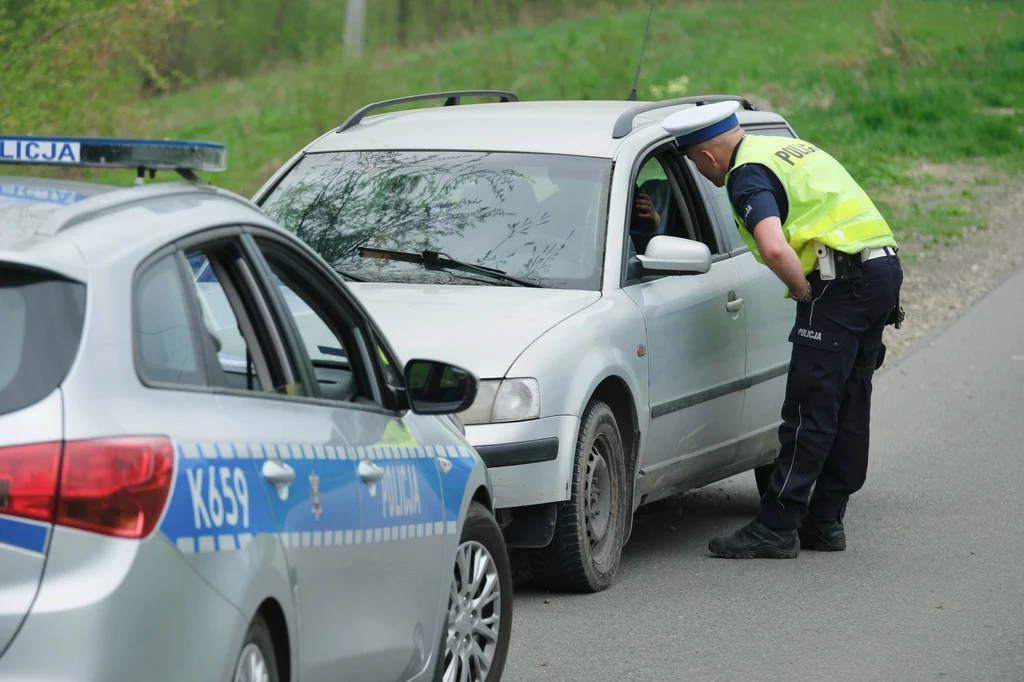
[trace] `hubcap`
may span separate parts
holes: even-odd
[[[491,668],[498,644],[501,613],[501,588],[496,564],[487,549],[480,543],[473,541],[460,544],[457,553],[449,599],[448,629],[446,644],[444,682],[484,682]]]
[[[255,643],[250,643],[244,647],[238,661],[234,677],[234,682],[269,682],[270,678],[265,659],[261,650]]]
[[[586,465],[584,476],[582,494],[585,529],[591,548],[595,548],[606,537],[610,521],[611,506],[610,483],[610,474],[606,458],[608,445],[603,436],[599,436],[592,445]]]

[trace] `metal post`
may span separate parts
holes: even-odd
[[[362,57],[365,39],[365,30],[366,0],[346,0],[346,8],[344,28],[344,45],[346,56],[357,57]]]

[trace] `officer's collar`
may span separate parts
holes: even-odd
[[[742,144],[745,139],[746,135],[744,134],[740,140],[734,148],[730,160],[728,168],[731,171],[735,165],[735,161],[741,144]]]

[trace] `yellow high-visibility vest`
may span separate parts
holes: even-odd
[[[805,275],[814,269],[817,259],[814,242],[818,241],[839,252],[854,254],[864,249],[897,245],[891,229],[870,198],[840,163],[826,152],[803,140],[785,137],[747,134],[737,150],[734,165],[726,175],[726,181],[737,168],[749,163],[760,163],[777,175],[786,191],[789,208],[787,217],[782,227],[786,240],[799,256]],[[741,236],[759,263],[764,263],[752,234],[733,206],[733,215]]]

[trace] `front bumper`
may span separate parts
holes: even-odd
[[[573,416],[558,416],[522,422],[466,426],[466,436],[487,465],[492,482],[495,508],[508,508],[568,500],[579,419]]]
[[[201,680],[230,679],[246,625],[240,612],[207,584],[161,536],[154,536],[142,543],[111,538],[55,527],[45,575],[37,597],[24,624],[0,659],[0,678],[6,682],[84,682]]]

